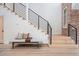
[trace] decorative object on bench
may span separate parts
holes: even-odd
[[[29,36],[29,33],[25,34],[23,34],[23,39],[25,39],[25,42],[31,42],[32,37]]]
[[[17,37],[15,38],[19,40],[20,39],[25,39],[29,37],[29,33],[18,33]]]
[[[29,33],[23,33],[22,36],[23,40],[24,39],[29,37]]]
[[[24,35],[22,33],[18,33],[17,37],[15,38],[18,39],[22,39],[22,35]]]
[[[25,39],[25,41],[26,43],[30,43],[32,38],[33,37],[29,37]]]

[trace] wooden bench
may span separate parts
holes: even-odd
[[[31,48],[31,45],[35,45],[38,49],[40,46],[39,42],[12,42],[12,48],[15,48],[15,44],[19,44],[30,45]]]

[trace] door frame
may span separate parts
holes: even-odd
[[[3,42],[1,43],[0,44],[4,44],[4,18],[5,17],[1,16],[0,17],[2,17],[2,38]]]
[[[62,28],[67,28],[68,24],[67,26],[68,22],[68,18],[67,7],[64,7],[63,10],[63,20],[62,25],[63,23]],[[64,13],[65,11],[66,13],[67,14]]]

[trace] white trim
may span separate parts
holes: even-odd
[[[67,21],[68,17],[67,15],[68,15],[67,11],[67,7],[66,6],[63,10],[63,21],[62,25],[63,23],[63,28],[67,28],[67,23],[68,19]],[[66,20],[64,20],[64,10],[66,10]],[[64,25],[64,21],[66,21],[66,23]]]

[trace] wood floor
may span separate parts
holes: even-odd
[[[53,44],[51,46],[56,48],[60,47],[58,48],[75,48],[79,46],[77,45],[75,45],[75,41],[70,38],[71,37],[65,36],[57,35],[59,36],[53,36],[52,40]]]
[[[50,47],[44,47],[36,48],[32,47],[31,48],[29,47],[28,47],[24,48],[26,47],[21,48],[19,47],[20,48],[11,49],[11,46],[10,45],[6,45],[0,44],[0,55],[3,56],[79,56],[79,50],[78,45],[75,45],[73,39],[72,41],[69,37],[63,36],[53,36],[53,41],[52,39],[53,43]]]

